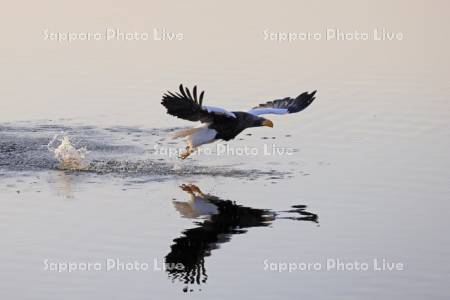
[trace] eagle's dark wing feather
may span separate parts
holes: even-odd
[[[197,88],[195,85],[192,95],[188,88],[184,88],[181,84],[179,88],[179,93],[166,92],[163,96],[162,105],[166,107],[169,114],[185,120],[194,121],[200,121],[203,123],[211,123],[217,121],[233,118],[235,118],[234,114],[223,109],[214,107],[202,106],[204,91],[201,92],[199,98],[197,98]]]
[[[270,114],[286,114],[295,113],[303,110],[311,104],[315,98],[316,90],[311,93],[304,92],[294,99],[294,98],[287,97],[287,98],[270,101],[259,105],[253,108],[247,112],[255,115]]]

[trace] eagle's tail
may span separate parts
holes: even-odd
[[[172,139],[182,138],[185,137],[189,136],[193,134],[201,128],[198,127],[193,127],[195,128],[190,128],[181,130],[176,132],[172,135]]]

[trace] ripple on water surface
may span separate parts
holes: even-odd
[[[151,150],[145,148],[145,145],[160,144],[165,141],[165,137],[178,128],[144,129],[123,127],[102,129],[89,126],[73,126],[41,125],[37,124],[26,126],[0,126],[0,167],[5,172],[56,170],[66,170],[74,172],[85,172],[103,174],[114,174],[124,176],[150,176],[154,178],[162,179],[173,176],[184,176],[197,175],[220,176],[253,179],[260,177],[275,178],[281,179],[287,172],[271,170],[246,169],[227,166],[210,166],[200,165],[194,162],[160,158],[149,159]],[[172,145],[169,140],[166,145]]]

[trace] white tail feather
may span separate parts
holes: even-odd
[[[178,131],[173,134],[172,139],[175,139],[189,136],[193,134],[197,131],[201,129],[201,127],[194,127],[196,128],[191,128],[185,129]]]
[[[174,139],[183,137],[187,137],[188,145],[190,149],[194,149],[201,145],[210,143],[216,140],[217,131],[213,129],[208,128],[208,124],[199,127],[191,128],[186,129],[175,132],[172,137]]]

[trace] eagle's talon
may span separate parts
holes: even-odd
[[[179,158],[183,160],[187,158],[191,153],[190,151],[186,151],[186,152],[181,153],[179,157]]]
[[[183,191],[188,192],[188,193],[193,195],[194,194],[192,189],[190,185],[182,184],[180,187]]]
[[[191,145],[189,145],[186,147],[186,151],[184,151],[184,152],[180,154],[179,158],[181,158],[183,160],[190,156],[195,150],[193,149]]]

